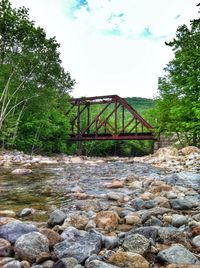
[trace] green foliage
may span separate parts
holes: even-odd
[[[72,88],[75,82],[71,78],[70,74],[62,68],[58,50],[59,45],[54,38],[47,38],[45,32],[42,28],[35,26],[33,21],[30,21],[28,11],[26,8],[13,9],[8,0],[2,0],[0,4],[0,102],[0,130],[1,132],[0,141],[4,146],[17,148],[26,151],[36,150],[52,152],[67,152],[66,140],[69,129],[69,123],[64,114],[69,107],[69,92]]]
[[[169,62],[165,69],[165,76],[159,79],[159,95],[156,101],[156,109],[155,113],[157,118],[157,130],[159,133],[164,132],[171,133],[173,136],[175,132],[179,138],[180,137],[183,145],[189,144],[190,145],[196,145],[200,144],[200,122],[199,118],[200,88],[200,19],[192,20],[189,28],[185,25],[180,26],[177,30],[176,37],[172,42],[166,44],[173,49],[175,56],[173,60]]]

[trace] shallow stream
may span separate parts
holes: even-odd
[[[114,179],[118,179],[132,175],[159,177],[163,172],[146,164],[134,163],[124,160],[117,159],[117,160],[107,161],[103,163],[78,164],[54,165],[43,165],[35,167],[31,167],[34,173],[27,175],[12,175],[11,172],[14,168],[0,168],[0,210],[13,210],[17,212],[24,208],[29,207],[36,209],[40,213],[36,213],[32,220],[41,221],[46,220],[47,214],[50,211],[58,207],[65,206],[70,202],[71,193],[70,193],[72,188],[78,186],[82,188],[84,192],[90,195],[95,195],[104,194],[106,190],[105,191],[104,183],[110,182]]]

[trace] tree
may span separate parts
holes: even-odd
[[[174,59],[168,63],[165,69],[165,76],[160,78],[159,77],[158,90],[159,95],[156,102],[156,106],[158,123],[157,126],[158,132],[167,132],[172,134],[176,133],[180,138],[183,145],[188,144],[198,145],[200,142],[200,122],[199,118],[200,110],[200,39],[200,19],[191,20],[190,27],[183,25],[177,29],[176,36],[172,41],[165,44],[172,48],[175,54]]]
[[[68,107],[69,93],[75,82],[71,77],[69,72],[65,72],[61,64],[60,56],[58,51],[59,45],[54,38],[47,38],[45,32],[42,28],[35,26],[33,21],[30,21],[28,11],[25,7],[17,9],[12,8],[9,0],[2,0],[0,4],[0,120],[1,142],[6,144],[7,146],[11,144],[25,150],[29,150],[38,144],[40,148],[44,147],[50,137],[50,132],[59,134],[63,140],[67,135],[67,130],[69,123],[64,116],[64,113]],[[62,126],[65,130],[64,138]],[[57,145],[56,138],[53,143]],[[62,124],[58,124],[61,120]],[[51,151],[54,151],[52,147]]]

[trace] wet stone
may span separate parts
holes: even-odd
[[[131,234],[133,235],[126,236],[123,242],[122,246],[125,250],[133,253],[137,253],[138,254],[143,255],[148,251],[150,244],[149,240],[144,236],[139,234]]]
[[[47,238],[49,242],[49,246],[52,247],[56,244],[60,242],[61,238],[59,234],[52,230],[47,228],[43,228],[39,230],[40,233],[47,237]]]
[[[138,254],[130,252],[116,252],[109,258],[108,262],[117,266],[117,267],[126,268],[149,268],[149,264],[147,260],[142,256]]]
[[[18,258],[29,261],[30,263],[34,263],[39,254],[44,253],[49,253],[49,242],[47,238],[45,236],[38,232],[33,232],[21,236],[16,242],[14,248],[15,253]]]
[[[99,234],[93,231],[87,232],[82,232],[74,228],[74,230],[72,229],[68,233],[64,238],[65,239],[64,241],[59,243],[54,246],[54,252],[56,256],[60,259],[60,258],[73,257],[77,259],[80,264],[92,254],[96,253],[97,254],[100,252],[101,248],[102,240],[102,236]]]
[[[4,239],[0,239],[0,257],[7,257],[11,255],[12,249],[10,242]]]
[[[124,235],[127,236],[130,234],[139,234],[147,238],[148,239],[153,239],[151,240],[156,241],[156,239],[158,236],[158,229],[155,227],[141,227],[134,229],[129,232],[126,234]]]
[[[12,243],[16,243],[15,242],[19,237],[23,235],[37,230],[36,226],[32,224],[28,224],[16,221],[14,221],[12,222],[2,226],[0,226],[0,237],[5,239]]]
[[[192,243],[195,247],[199,247],[200,249],[200,235],[197,236],[192,239]]]
[[[152,219],[147,220],[144,224],[144,226],[162,226],[163,225],[162,221],[155,217],[150,218]]]
[[[117,226],[119,221],[119,217],[117,213],[112,211],[102,211],[98,213],[97,214],[95,218],[95,222],[97,226],[97,227],[106,229],[107,230],[117,229],[116,228]]]
[[[33,210],[34,209],[29,208],[25,208],[23,209],[18,213],[17,214],[18,217],[24,217],[29,215],[32,214]]]
[[[57,209],[51,213],[49,217],[48,224],[51,228],[52,227],[56,225],[60,225],[63,224],[64,221],[66,217],[66,214],[60,210],[58,209]]]
[[[179,227],[185,224],[187,224],[188,220],[186,219],[188,218],[182,215],[173,215],[172,218],[172,225],[176,227]]]
[[[172,199],[171,198],[170,203],[173,209],[182,210],[187,210],[192,209],[193,205],[192,204],[189,200],[178,198],[176,199]]]
[[[179,244],[175,244],[177,245],[174,245],[165,250],[159,252],[158,255],[158,259],[162,262],[177,264],[196,264],[200,265],[200,261],[188,250],[183,246]]]
[[[119,242],[119,241],[118,237],[112,236],[103,236],[103,243],[105,248],[108,249],[113,249],[118,246]]]

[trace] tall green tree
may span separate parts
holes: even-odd
[[[190,27],[183,25],[177,29],[176,36],[172,41],[165,44],[172,48],[175,54],[174,59],[168,63],[165,69],[165,76],[160,78],[159,77],[158,91],[159,95],[156,102],[158,123],[157,124],[158,132],[165,132],[173,134],[176,133],[183,145],[189,144],[198,145],[200,142],[200,78],[200,19],[191,20]]]
[[[29,19],[28,9],[24,7],[17,9],[13,8],[8,0],[2,0],[0,3],[0,133],[0,142],[7,146],[12,145],[20,149],[29,150],[36,148],[52,151],[61,151],[65,150],[64,146],[69,126],[69,121],[65,118],[64,113],[68,108],[69,93],[75,82],[71,77],[69,72],[66,72],[62,66],[58,49],[59,45],[55,38],[47,38],[44,29],[35,26],[34,22]]]

